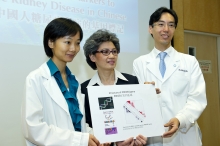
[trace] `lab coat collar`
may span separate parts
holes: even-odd
[[[49,68],[46,63],[45,63],[40,66],[40,71],[43,77],[46,79],[44,83],[43,84],[45,88],[49,94],[52,99],[62,108],[66,111],[69,116],[69,113],[68,106],[62,93],[54,77],[55,76],[51,76]]]
[[[164,76],[164,78],[163,79],[159,71],[159,67],[156,61],[156,58],[158,54],[159,53],[157,49],[155,47],[146,57],[145,56],[146,60],[147,69],[150,69],[148,70],[157,77],[161,82],[165,82],[172,74],[178,67],[180,62],[180,56],[178,52],[172,47],[172,46],[168,48],[165,52],[167,52],[170,58],[171,59],[169,64],[171,65],[166,66],[166,72]]]

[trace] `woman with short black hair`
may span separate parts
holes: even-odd
[[[51,146],[77,146],[75,145],[86,146],[90,145],[99,146],[99,141],[92,135],[88,133],[93,131],[86,125],[84,115],[84,100],[81,96],[79,83],[76,78],[69,69],[66,64],[72,61],[79,51],[80,49],[80,43],[83,37],[83,33],[79,24],[72,20],[65,18],[57,18],[50,22],[45,29],[44,34],[44,47],[46,55],[50,58],[47,62],[43,63],[39,68],[33,71],[27,76],[25,86],[25,94],[22,109],[22,130],[28,146],[40,145]]]

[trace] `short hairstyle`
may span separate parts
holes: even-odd
[[[153,26],[153,23],[157,22],[162,17],[160,16],[164,13],[168,13],[171,14],[174,18],[175,22],[173,23],[175,23],[175,27],[177,27],[178,19],[178,17],[175,11],[171,9],[169,9],[165,7],[161,7],[159,8],[150,16],[149,25],[150,26],[154,27]]]
[[[66,18],[57,18],[53,20],[46,26],[46,27],[44,31],[44,36],[43,40],[44,48],[45,52],[48,57],[53,57],[53,53],[51,49],[48,45],[48,41],[51,40],[51,41],[55,41],[60,38],[62,37],[69,36],[75,36],[77,33],[78,31],[80,34],[80,42],[83,38],[83,33],[82,29],[78,23],[70,19]]]
[[[112,42],[119,53],[120,51],[120,45],[119,40],[116,35],[115,33],[111,33],[111,32],[105,29],[100,29],[93,33],[86,41],[83,47],[84,51],[84,54],[86,58],[86,60],[88,64],[92,69],[96,70],[97,68],[96,64],[93,62],[91,60],[89,56],[92,55],[94,55],[99,48],[102,43],[107,42]]]

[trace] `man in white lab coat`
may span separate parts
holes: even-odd
[[[164,124],[166,131],[161,137],[153,137],[148,139],[148,145],[153,146],[202,146],[201,137],[201,133],[198,125],[196,121],[204,110],[207,104],[205,89],[205,82],[197,60],[194,56],[192,56],[178,52],[170,45],[178,22],[178,18],[174,10],[161,7],[152,14],[149,21],[149,31],[154,39],[155,46],[151,52],[134,60],[133,65],[133,73],[138,77],[139,83],[145,83],[149,81],[154,81],[156,88],[160,88],[161,92],[158,97]]]

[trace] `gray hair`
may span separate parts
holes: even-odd
[[[86,41],[83,47],[84,51],[84,54],[86,58],[86,60],[88,64],[92,69],[96,70],[97,68],[96,64],[93,62],[91,60],[89,56],[92,55],[94,55],[99,48],[100,45],[105,42],[112,42],[119,53],[120,51],[120,45],[119,40],[116,35],[115,33],[111,33],[111,32],[105,29],[100,29],[93,33]]]

